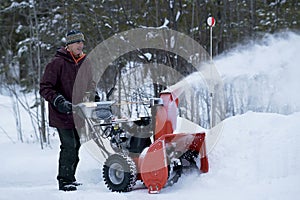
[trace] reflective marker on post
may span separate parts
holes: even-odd
[[[207,18],[207,23],[210,28],[210,51],[211,61],[212,59],[212,27],[216,26],[215,25],[215,21],[216,22],[214,17],[211,16]]]
[[[213,57],[212,48],[212,29],[215,25],[215,18],[211,16],[207,18],[207,23],[210,28],[210,59],[212,63],[212,55]],[[210,92],[210,106],[211,104],[210,111],[210,119],[209,121],[211,130],[213,126],[213,118],[212,120],[213,116],[212,113],[213,107],[212,109],[213,105],[213,84],[211,79]],[[212,70],[210,70],[210,75],[212,78]]]
[[[215,26],[215,18],[213,17],[208,17],[207,22],[208,26],[213,27]]]

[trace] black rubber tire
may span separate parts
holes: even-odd
[[[127,192],[131,191],[136,182],[137,177],[137,173],[136,166],[133,160],[129,157],[123,154],[114,154],[110,156],[106,159],[106,160],[103,167],[103,175],[104,181],[107,186],[111,191],[116,192]]]

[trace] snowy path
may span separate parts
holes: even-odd
[[[149,195],[145,189],[137,189],[128,193],[112,193],[108,191],[102,180],[101,170],[102,166],[83,147],[81,151],[81,160],[77,175],[78,179],[84,183],[76,192],[65,193],[57,190],[57,184],[55,179],[57,166],[57,157],[59,149],[59,145],[57,141],[52,144],[53,148],[43,150],[36,144],[12,144],[7,142],[0,145],[0,158],[2,162],[0,173],[0,199],[52,199],[126,199],[182,199],[186,198],[193,199],[199,199],[199,197],[207,199],[294,199],[300,195],[300,190],[296,187],[300,185],[300,136],[298,132],[299,128],[300,112],[287,116],[282,115],[248,112],[248,113],[225,120],[224,127],[221,137],[213,151],[209,154],[210,170],[208,174],[201,174],[195,173],[182,176],[177,184],[171,187],[165,188],[158,195]],[[137,187],[142,187],[139,181]]]

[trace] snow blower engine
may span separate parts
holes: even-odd
[[[80,115],[86,120],[90,131],[90,139],[93,139],[100,149],[104,156],[103,175],[104,182],[111,191],[118,192],[127,192],[132,190],[138,180],[142,181],[147,188],[149,193],[159,193],[164,187],[176,183],[185,168],[194,168],[203,173],[208,172],[209,167],[205,144],[205,133],[182,133],[178,132],[174,133],[177,124],[178,100],[170,91],[164,91],[160,93],[160,98],[151,98],[148,102],[151,109],[151,116],[134,119],[117,119],[112,115],[111,108],[114,102],[109,101],[77,104],[80,109],[76,109],[82,111]],[[151,135],[144,133],[143,128],[151,126]],[[124,125],[132,122],[137,128],[131,128],[134,126]]]

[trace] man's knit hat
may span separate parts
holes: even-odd
[[[84,36],[82,32],[78,30],[71,30],[71,31],[67,33],[66,39],[66,43],[67,45],[78,42],[82,41],[83,42],[85,41]]]

